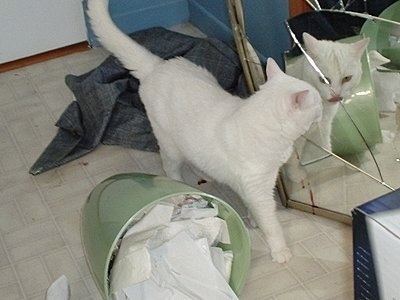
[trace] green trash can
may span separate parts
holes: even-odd
[[[174,196],[184,195],[188,194],[201,196],[210,203],[217,204],[219,209],[218,216],[227,222],[231,243],[227,245],[218,245],[224,250],[233,250],[232,270],[229,285],[238,296],[244,286],[250,263],[250,239],[248,231],[242,220],[235,210],[223,200],[180,182],[171,179],[167,177],[138,173],[127,173],[113,176],[103,181],[93,189],[83,207],[81,221],[81,237],[86,260],[94,280],[104,299],[111,299],[109,288],[109,274],[113,259],[117,253],[117,245],[127,230],[147,212],[159,202]]]

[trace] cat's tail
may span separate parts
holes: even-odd
[[[120,60],[124,67],[130,70],[132,75],[139,79],[139,80],[145,77],[159,64],[163,61],[160,57],[156,56],[125,34],[116,26],[111,17],[108,8],[109,0],[89,0],[87,13],[89,17],[92,28],[95,34],[98,38],[101,44],[116,57]]]

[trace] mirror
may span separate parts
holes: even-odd
[[[296,142],[294,154],[282,169],[282,174],[278,182],[278,189],[286,205],[321,214],[335,215],[345,221],[350,222],[351,209],[361,204],[400,187],[400,138],[399,134],[400,72],[400,15],[400,1],[363,1],[353,0],[344,1],[307,1],[312,10],[287,20],[286,24],[293,41],[293,47],[285,53],[285,64],[287,73],[302,76],[319,90],[323,99],[324,109],[322,121],[314,125],[308,132]],[[348,44],[339,51],[337,56],[328,57],[333,45],[315,42],[314,38],[321,40],[331,40],[335,43]],[[362,55],[358,53],[365,43],[365,38],[369,39],[368,45]],[[310,33],[311,37],[302,33]]]

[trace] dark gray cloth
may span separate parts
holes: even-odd
[[[130,75],[128,70],[122,67],[115,57],[109,56],[100,66],[89,72],[80,76],[66,75],[65,82],[74,94],[76,100],[69,105],[55,124],[59,129],[57,134],[30,169],[30,173],[35,175],[61,165],[78,158],[94,150],[99,143],[125,146],[146,151],[158,151],[157,141],[153,133],[143,105],[138,94],[139,81]],[[243,98],[248,96],[242,73],[240,62],[236,53],[227,45],[218,40],[206,38],[204,39],[191,37],[161,28],[152,28],[132,34],[132,38],[157,55],[165,59],[181,56],[207,69],[213,74],[224,89]]]

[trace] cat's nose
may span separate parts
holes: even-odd
[[[335,103],[340,101],[343,100],[343,97],[339,95],[334,95],[326,101],[329,101],[327,102]]]

